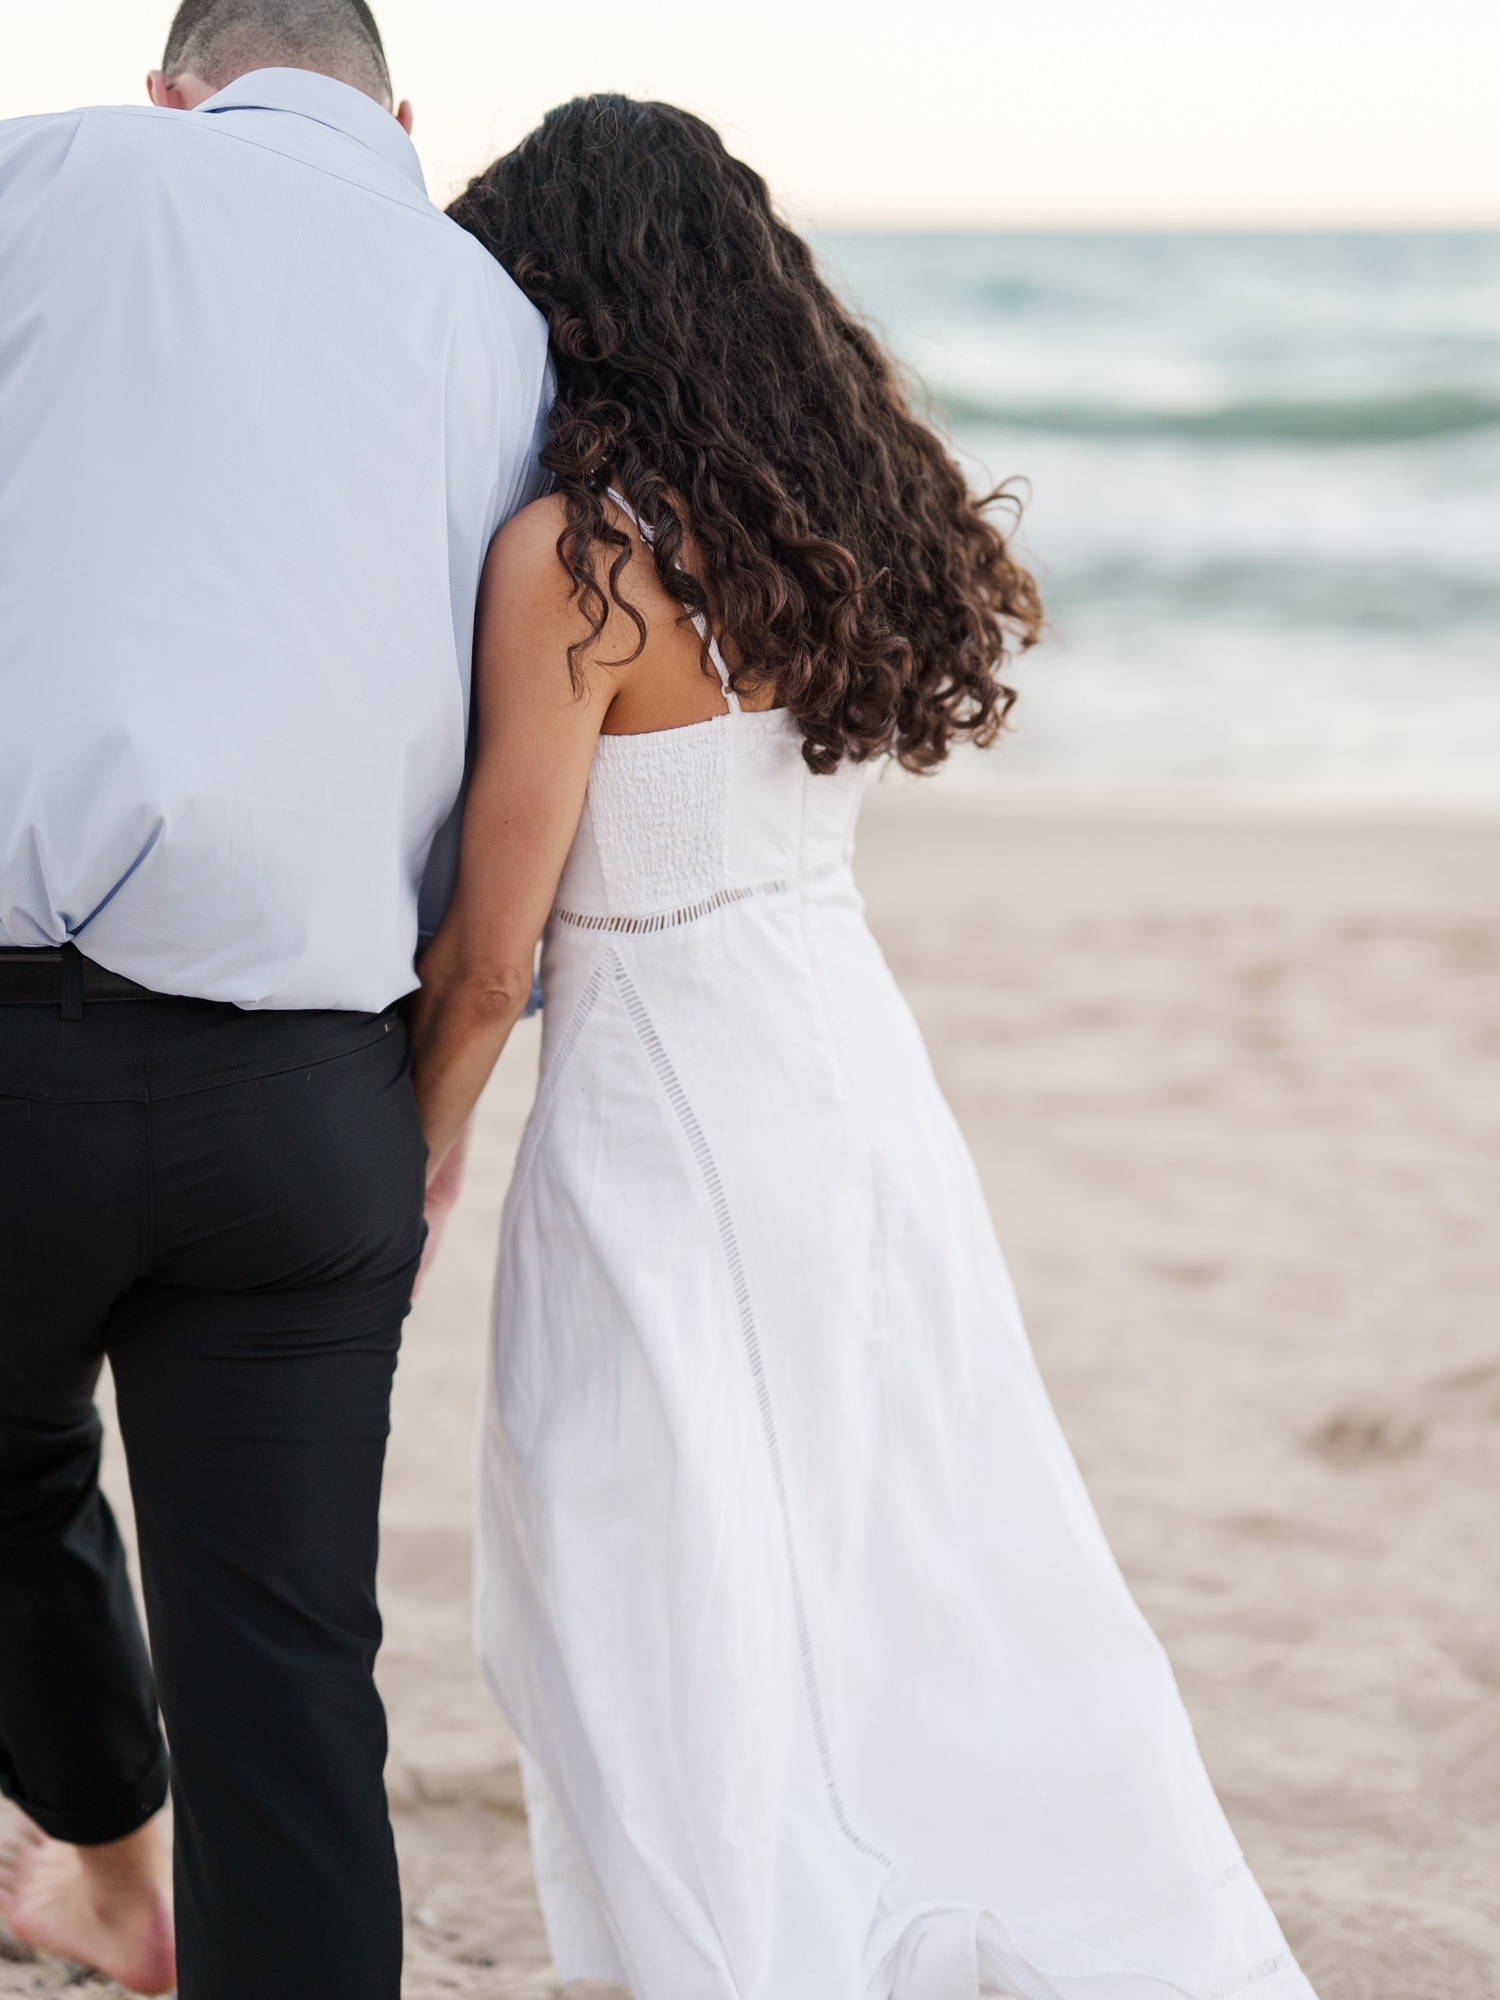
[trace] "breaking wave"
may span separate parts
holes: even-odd
[[[979,402],[951,393],[937,393],[933,404],[950,423],[1094,438],[1179,438],[1192,441],[1342,446],[1366,444],[1381,445],[1458,435],[1500,426],[1500,400],[1467,390],[1433,390],[1411,394],[1352,401],[1250,401],[1204,410],[1138,409],[1085,404],[1009,406]]]

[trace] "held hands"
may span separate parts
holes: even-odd
[[[436,1255],[448,1217],[460,1194],[470,1127],[465,1124],[427,1186],[424,1213],[427,1224],[427,1235],[418,1272],[413,1287],[413,1300],[418,1295]]]

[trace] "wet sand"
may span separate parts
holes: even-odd
[[[858,862],[874,924],[928,1036],[939,1074],[976,1153],[1048,1382],[1127,1576],[1168,1647],[1229,1815],[1323,2000],[1494,2000],[1500,1984],[1500,1276],[1500,829],[1259,825],[985,816],[880,795],[867,812]],[[408,1998],[545,1996],[556,1991],[535,1908],[512,1745],[472,1666],[467,1634],[468,1504],[473,1414],[498,1209],[535,1071],[535,1027],[519,1034],[485,1100],[467,1192],[402,1353],[385,1513],[383,1683],[392,1717],[391,1785],[409,1900]],[[0,1995],[61,1992],[65,1969],[3,1957]]]

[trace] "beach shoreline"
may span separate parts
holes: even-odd
[[[857,862],[873,925],[928,1037],[936,1069],[974,1151],[1049,1387],[1129,1582],[1168,1649],[1230,1819],[1323,2000],[1487,2000],[1500,1986],[1500,1676],[1491,1498],[1500,1458],[1500,962],[1500,825],[977,808],[953,795],[892,800],[881,788],[866,809]],[[473,1667],[468,1635],[468,1509],[473,1427],[499,1207],[534,1079],[539,1033],[530,1023],[509,1050],[483,1103],[465,1197],[402,1348],[383,1521],[381,1681],[391,1713],[390,1785],[409,1909],[406,1999],[538,2000],[556,1990],[536,1912],[513,1746]],[[60,1969],[0,1957],[0,1996],[63,1991]],[[111,1438],[106,1483],[123,1500],[121,1454]]]

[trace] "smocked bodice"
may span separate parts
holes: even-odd
[[[601,736],[595,750],[584,813],[559,887],[556,913],[562,920],[588,918],[587,928],[645,928],[683,921],[743,897],[780,892],[849,865],[864,768],[847,764],[828,777],[811,774],[802,758],[800,732],[784,710],[733,713],[678,729],[626,736]]]

